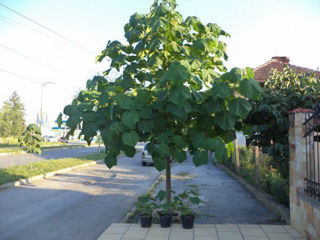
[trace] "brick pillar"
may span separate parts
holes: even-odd
[[[304,136],[305,132],[305,128],[303,124],[307,117],[311,115],[312,110],[304,109],[299,108],[289,112],[289,120],[290,124],[289,131],[289,146],[290,188],[290,223],[295,229],[309,239],[319,239],[317,233],[320,226],[320,213],[317,206],[310,201],[304,192],[305,184],[304,180],[306,176],[306,140]]]

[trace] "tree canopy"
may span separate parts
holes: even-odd
[[[147,149],[151,153],[156,169],[161,170],[166,168],[166,159],[171,156],[178,162],[186,161],[187,151],[193,155],[193,161],[196,166],[208,163],[208,151],[214,152],[218,159],[223,160],[228,157],[225,145],[235,139],[235,130],[242,128],[243,122],[251,109],[248,99],[258,99],[261,92],[260,86],[254,79],[254,74],[250,68],[243,69],[235,68],[228,73],[223,62],[227,60],[226,46],[222,38],[230,36],[216,24],[204,24],[195,16],[184,19],[180,13],[176,11],[176,0],[170,0],[156,1],[152,5],[149,14],[141,14],[135,13],[124,27],[126,43],[122,43],[118,41],[109,41],[106,47],[96,59],[99,63],[106,58],[112,61],[102,76],[97,76],[87,81],[86,89],[81,91],[76,99],[69,105],[64,108],[64,113],[68,116],[67,125],[71,129],[69,135],[74,133],[75,129],[80,126],[85,139],[89,144],[99,130],[103,139],[106,153],[105,163],[110,168],[117,164],[117,157],[122,150],[128,157],[133,157],[136,151],[135,146],[138,141],[149,142]],[[109,80],[110,73],[115,71],[119,73],[119,78]]]
[[[16,137],[21,135],[25,128],[25,110],[20,98],[18,94],[14,91],[13,93],[7,101],[5,101],[3,106],[0,111],[0,136],[6,137],[13,136],[11,137]]]
[[[253,126],[248,133],[250,134],[249,143],[256,145],[261,146],[264,152],[267,153],[273,157],[273,167],[277,168],[284,177],[288,178],[289,172],[289,157],[288,134],[289,127],[288,112],[289,111],[299,107],[313,109],[316,104],[320,102],[320,79],[314,72],[304,73],[298,72],[290,66],[286,66],[282,71],[274,70],[265,85],[265,89],[259,101],[255,100],[251,101],[252,110],[246,120],[246,123]]]

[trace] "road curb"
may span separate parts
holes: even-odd
[[[71,167],[58,170],[35,176],[28,178],[22,179],[15,181],[3,184],[0,185],[0,191],[5,189],[17,187],[21,185],[27,184],[44,179],[46,179],[55,175],[67,172],[80,168],[97,164],[104,162],[104,160],[96,160],[98,161],[94,161],[87,163]]]
[[[236,174],[221,164],[219,164],[215,165],[220,169],[226,172],[236,180],[245,188],[250,192],[264,205],[272,211],[278,214],[281,218],[283,220],[288,224],[290,224],[290,214],[289,209],[282,205],[277,203],[273,200],[272,196],[266,193],[259,190],[252,185],[247,182],[240,176]]]
[[[121,222],[124,223],[126,223],[131,215],[135,212],[136,207],[135,206],[136,200],[131,206],[124,218]],[[157,183],[161,176],[163,176],[165,173],[165,169],[158,173],[158,174],[155,178],[155,179],[152,183],[150,187],[148,188],[146,192],[148,192],[148,190],[154,188],[155,184]],[[171,164],[171,169],[174,166],[175,162],[174,160]]]
[[[127,213],[121,222],[124,223],[126,223],[130,217],[135,211],[136,207],[135,206],[136,200],[139,198],[137,198],[131,206]],[[156,183],[163,174],[164,170],[160,172],[159,172],[157,176],[155,178],[151,185],[147,190],[148,192],[148,190],[153,188]]]

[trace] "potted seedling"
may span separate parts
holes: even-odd
[[[179,212],[180,212],[181,216],[182,225],[184,229],[189,229],[193,228],[195,215],[193,210],[192,209],[193,206],[198,205],[203,201],[199,198],[199,194],[197,189],[192,189],[190,190],[186,190],[182,193],[174,197],[176,208]]]
[[[139,214],[140,224],[142,228],[147,228],[151,227],[152,221],[152,214],[155,208],[156,208],[155,199],[150,196],[151,195],[146,194],[146,195],[141,196],[138,198],[138,202],[134,205],[136,206],[136,211],[140,213]]]
[[[172,224],[172,220],[173,212],[172,214],[173,204],[171,203],[166,203],[168,202],[163,203],[163,201],[166,197],[166,192],[162,190],[160,190],[157,195],[156,198],[156,199],[158,202],[158,211],[160,223],[160,226],[163,228],[169,228]]]

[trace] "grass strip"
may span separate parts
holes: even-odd
[[[47,160],[39,162],[32,163],[32,170],[30,164],[26,165],[22,165],[13,167],[5,168],[0,169],[0,184],[4,184],[10,182],[43,174],[54,171],[87,163],[99,160],[104,158],[104,154],[91,154],[75,158],[71,158],[57,159]]]
[[[24,150],[20,148],[0,148],[0,153],[20,153],[24,152]]]

